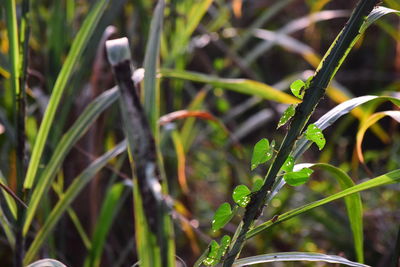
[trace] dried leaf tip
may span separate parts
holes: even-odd
[[[126,60],[130,60],[131,56],[130,54],[129,43],[128,39],[126,37],[122,37],[124,38],[115,39],[107,41],[106,44],[107,56],[109,61],[112,66],[114,66]]]

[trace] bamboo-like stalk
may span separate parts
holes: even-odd
[[[242,221],[242,225],[237,238],[231,247],[224,262],[223,266],[227,267],[231,266],[240,253],[245,241],[246,235],[261,212],[266,199],[276,181],[276,177],[286,159],[290,154],[297,139],[302,133],[303,129],[318,103],[324,95],[326,88],[347,55],[353,42],[359,35],[360,28],[367,16],[378,2],[377,0],[361,0],[354,10],[349,20],[344,27],[327,53],[316,72],[312,80],[308,89],[306,90],[303,102],[299,104],[297,108],[289,129],[275,159],[272,164],[268,172],[263,186],[252,198],[247,208]]]
[[[106,44],[109,61],[111,63],[114,75],[120,91],[120,104],[125,133],[128,141],[128,151],[133,175],[135,210],[136,232],[141,243],[138,244],[139,253],[139,257],[142,262],[143,266],[168,266],[168,257],[167,253],[168,249],[167,238],[163,230],[163,218],[166,212],[161,189],[161,183],[160,172],[157,160],[157,155],[154,137],[152,133],[150,124],[146,116],[145,111],[136,92],[132,78],[132,74],[128,42],[126,38],[122,38],[109,41]],[[145,219],[142,219],[144,213]],[[147,245],[143,245],[146,241]],[[146,261],[143,257],[147,257]]]

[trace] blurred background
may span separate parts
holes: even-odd
[[[234,232],[239,218],[235,219],[219,232],[211,231],[211,222],[214,212],[221,203],[230,201],[233,188],[240,183],[251,186],[253,178],[266,175],[267,163],[250,172],[250,162],[253,145],[262,138],[274,139],[279,145],[287,129],[285,125],[276,131],[277,122],[290,101],[289,97],[279,100],[263,98],[251,92],[230,90],[215,78],[243,78],[260,82],[290,94],[289,85],[296,79],[305,79],[312,75],[320,60],[346,22],[357,0],[168,0],[166,6],[160,54],[160,74],[159,84],[161,93],[160,109],[162,115],[181,110],[197,110],[203,112],[201,116],[168,120],[160,125],[160,147],[171,197],[176,201],[174,215],[177,255],[190,266],[206,247],[210,240]],[[152,0],[113,0],[104,14],[68,85],[47,142],[43,162],[49,159],[61,136],[94,98],[115,84],[105,53],[104,40],[125,36],[129,38],[135,68],[142,68],[151,19],[156,2]],[[77,32],[94,1],[54,1],[38,0],[31,3],[27,104],[27,137],[31,148],[56,79]],[[351,52],[310,121],[316,120],[339,103],[351,98],[364,95],[399,95],[400,81],[400,18],[389,14],[370,27]],[[328,143],[322,152],[314,145],[303,156],[299,162],[326,162],[342,168],[356,183],[400,167],[400,137],[398,124],[389,118],[384,119],[366,133],[363,143],[365,165],[361,164],[355,152],[355,137],[361,120],[377,110],[393,109],[392,104],[366,105],[353,114],[345,116],[324,132]],[[339,255],[355,261],[352,239],[344,202],[340,200],[278,225],[248,242],[241,256],[290,251],[316,252]],[[99,173],[72,204],[72,212],[65,213],[41,251],[42,256],[58,258],[68,266],[82,266],[87,252],[83,236],[91,237],[107,190],[114,181],[130,180],[131,173],[126,154],[122,154]],[[363,192],[366,264],[386,267],[395,242],[400,222],[400,197],[398,184]],[[65,189],[78,174],[94,160],[124,139],[118,104],[114,104],[96,122],[89,131],[69,153],[56,180]],[[15,171],[13,133],[13,104],[9,81],[8,42],[4,9],[0,11],[0,168],[3,176],[15,187]],[[102,256],[101,266],[130,266],[138,260],[135,252],[132,197],[128,191],[119,201],[118,212],[108,233]],[[308,183],[299,187],[286,186],[265,210],[261,220],[268,220],[273,216],[339,191],[338,184],[327,173],[315,172]],[[42,224],[58,197],[53,191],[41,205],[34,230]],[[2,231],[0,237],[0,262],[2,266],[11,266],[11,249]],[[384,0],[381,5],[400,10],[400,1]],[[176,79],[182,71],[193,71],[196,78]],[[320,266],[315,264],[286,263],[272,266]]]

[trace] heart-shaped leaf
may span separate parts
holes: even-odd
[[[227,224],[232,218],[234,214],[233,213],[231,209],[231,207],[229,203],[225,202],[219,207],[215,213],[212,223],[212,229],[215,231],[219,230],[221,228]]]
[[[314,171],[308,168],[304,168],[300,170],[295,172],[289,172],[284,175],[284,179],[286,182],[288,184],[292,186],[298,186],[303,184],[307,182],[310,176],[313,172]]]
[[[287,109],[285,110],[280,119],[277,126],[277,129],[284,125],[293,117],[295,113],[295,109],[296,105],[291,104],[293,105],[289,105]]]
[[[253,170],[258,166],[263,163],[264,163],[270,159],[272,159],[271,158],[273,154],[273,150],[271,150],[270,145],[268,140],[264,138],[265,139],[261,139],[259,142],[258,141],[254,147],[251,163],[251,170]]]
[[[301,80],[295,80],[290,86],[290,88],[294,96],[298,97],[299,99],[303,99],[304,92],[301,90],[305,87],[305,83]]]
[[[236,187],[233,192],[232,197],[235,202],[236,203],[241,207],[246,207],[247,205],[250,201],[250,196],[249,196],[251,192],[246,185],[240,185]]]
[[[305,134],[306,138],[311,141],[316,143],[320,151],[325,146],[326,142],[325,138],[321,130],[314,124],[310,124],[307,129],[307,130]]]

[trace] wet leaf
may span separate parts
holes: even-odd
[[[322,150],[326,143],[326,141],[322,132],[315,124],[310,124],[307,129],[306,133],[305,134],[306,138],[311,141],[316,143],[319,148],[319,150]]]
[[[240,185],[236,187],[233,192],[232,197],[235,202],[236,203],[241,207],[246,207],[247,205],[250,201],[250,196],[249,196],[251,192],[246,185]]]
[[[259,142],[258,141],[254,147],[251,163],[251,170],[253,170],[258,166],[263,163],[264,163],[270,159],[272,158],[273,152],[270,148],[270,145],[268,140],[264,138],[265,139],[261,139]]]
[[[293,105],[289,105],[287,109],[285,110],[280,119],[278,123],[277,129],[284,125],[294,116],[295,112],[295,105],[291,104]]]
[[[294,171],[293,170],[295,160],[292,156],[288,156],[288,157],[285,162],[282,166],[281,170],[285,171],[286,173]]]
[[[214,216],[212,223],[212,229],[215,231],[219,230],[221,228],[227,224],[231,219],[233,216],[233,215],[230,204],[226,202],[225,202],[218,208]]]
[[[214,240],[212,240],[209,246],[209,252],[206,258],[203,262],[204,265],[209,266],[214,266],[219,263],[218,254],[220,247],[218,243]]]
[[[307,182],[310,176],[313,172],[314,171],[308,168],[304,168],[300,170],[295,172],[289,172],[284,175],[284,179],[286,182],[288,184],[292,186],[298,186],[303,184]]]
[[[220,260],[225,254],[229,246],[231,241],[231,237],[227,235],[224,235],[221,240],[220,245],[217,256],[218,260]]]
[[[300,99],[303,99],[304,92],[302,92],[302,90],[305,86],[305,83],[301,80],[295,80],[290,86],[291,91],[293,94],[295,96]]]

